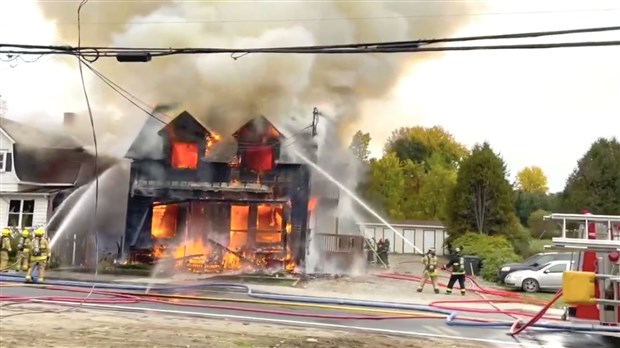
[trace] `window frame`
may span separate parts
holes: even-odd
[[[0,150],[0,173],[9,172],[6,170],[7,164],[8,154],[9,152],[5,150]]]
[[[21,229],[26,228],[30,228],[34,226],[34,219],[36,204],[36,199],[9,199],[9,208],[7,214],[7,226],[16,227]],[[15,202],[13,201],[19,202],[19,207],[17,212],[12,212],[10,208],[11,202]],[[24,209],[26,201],[32,201],[32,212],[25,212]],[[13,226],[9,224],[10,219],[11,215],[17,215],[17,225]],[[31,218],[30,222],[30,226],[24,226],[24,216],[30,216]]]

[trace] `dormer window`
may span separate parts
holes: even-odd
[[[162,137],[162,154],[161,159],[165,159],[171,169],[186,170],[197,170],[200,165],[200,161],[206,157],[206,149],[212,147],[214,143],[219,141],[219,136],[210,132],[188,112],[185,111],[180,114],[164,127],[158,131],[158,135]]]
[[[198,165],[199,155],[199,147],[197,143],[185,142],[177,142],[171,141],[171,166],[176,169],[196,169]]]
[[[285,139],[281,132],[270,122],[264,116],[260,116],[249,121],[235,132],[233,136],[238,142],[238,156],[240,159],[240,165],[243,169],[260,174],[272,171],[279,156],[280,148],[280,142]]]

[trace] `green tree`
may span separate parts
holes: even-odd
[[[528,219],[533,212],[540,209],[547,211],[553,210],[553,196],[540,192],[529,192],[517,190],[514,195],[515,199],[514,206],[516,214],[521,224],[528,226]]]
[[[525,192],[532,193],[547,193],[548,189],[547,177],[546,176],[540,167],[534,166],[522,168],[522,170],[516,174],[517,186],[518,190]]]
[[[570,176],[568,180],[562,195],[562,204],[565,210],[571,212],[578,212],[582,209],[586,209],[594,214],[620,215],[620,142],[615,138],[608,139],[600,138],[592,144],[589,150],[577,163],[577,167]]]
[[[405,180],[401,164],[398,158],[395,154],[387,154],[378,160],[372,159],[370,162],[370,167],[367,179],[363,189],[364,196],[377,207],[379,207],[393,219],[400,219],[404,218],[400,205],[401,205],[402,195],[405,188]]]
[[[506,178],[507,172],[505,164],[499,156],[495,154],[488,143],[475,146],[470,156],[461,162],[456,181],[447,204],[447,223],[450,233],[450,240],[470,231],[475,231],[488,235],[504,234],[509,235],[518,232],[518,222],[513,210],[513,193],[511,185]]]
[[[384,153],[395,153],[401,161],[410,160],[417,164],[424,164],[428,171],[430,165],[429,161],[432,156],[439,156],[442,163],[451,168],[456,169],[461,160],[468,155],[468,151],[466,147],[456,141],[452,135],[439,126],[429,128],[419,127],[405,127],[395,130],[387,141],[384,148]]]
[[[415,198],[414,211],[419,215],[411,218],[435,219],[443,221],[446,219],[446,207],[450,193],[456,182],[457,176],[456,171],[446,167],[443,162],[438,153],[434,153],[429,160],[429,164],[430,170],[422,175],[420,179],[419,190]]]
[[[362,131],[358,130],[354,135],[351,142],[349,148],[352,152],[356,158],[363,162],[367,163],[370,155],[369,146],[371,138],[369,133],[363,133]]]
[[[544,219],[544,216],[549,215],[550,212],[540,209],[531,213],[529,217],[527,222],[531,236],[535,238],[542,239],[547,239],[557,235],[558,229],[557,223],[553,221]]]

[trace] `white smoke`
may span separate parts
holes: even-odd
[[[134,1],[123,3],[103,0],[90,2],[82,9],[82,44],[148,47],[252,47],[317,45],[360,42],[391,41],[448,36],[467,22],[467,12],[480,10],[484,5],[477,2],[359,2],[353,3],[336,1],[314,2],[262,2]],[[361,115],[360,106],[364,100],[380,98],[388,93],[411,60],[409,55],[296,55],[252,54],[233,61],[229,55],[204,55],[158,58],[147,64],[124,64],[111,60],[95,62],[94,66],[111,79],[149,104],[178,103],[215,130],[229,134],[250,118],[262,114],[273,120],[290,118],[291,114],[307,110],[308,117],[300,122],[302,127],[308,124],[310,111],[316,104],[330,104],[335,111],[336,126],[342,130],[352,126],[352,122]],[[101,113],[108,121],[100,123],[104,131],[132,138],[143,121],[142,113],[123,101],[99,81],[88,86],[96,91],[94,102],[100,110],[109,110],[110,102],[119,107],[122,116],[109,125],[110,113]],[[55,20],[62,44],[75,44],[77,36],[76,21],[77,2],[40,2],[39,6],[47,18]],[[438,20],[436,15],[459,14],[449,20]]]
[[[350,140],[343,136],[350,134],[362,112],[361,107],[365,101],[381,99],[389,93],[401,76],[416,61],[408,54],[301,55],[251,54],[235,60],[228,55],[190,55],[156,58],[148,63],[123,63],[101,59],[92,65],[106,76],[153,107],[160,104],[179,104],[179,111],[187,110],[211,129],[228,136],[251,118],[262,115],[279,124],[286,124],[293,134],[310,124],[312,108],[316,106],[330,119],[322,119],[316,141],[319,152],[318,164],[329,172],[341,169],[343,162],[350,165],[336,177],[346,179],[345,185],[354,188],[359,172],[356,162],[345,149]],[[448,36],[468,22],[467,13],[480,11],[485,5],[479,2],[408,2],[278,1],[274,2],[176,1],[134,1],[122,3],[102,0],[89,2],[82,11],[82,46],[162,47],[213,47],[246,48],[282,46],[297,46],[407,40]],[[123,144],[127,149],[144,122],[142,112],[126,102],[100,82],[91,77],[89,85],[95,107],[105,119],[98,123],[100,132],[116,135],[115,145]],[[39,6],[47,18],[55,20],[61,44],[75,44],[77,36],[76,25],[76,2],[40,2]],[[353,221],[357,220],[350,198],[341,195],[340,205],[335,213],[338,220],[342,217]],[[309,269],[314,269],[320,260],[309,257]],[[458,14],[447,21],[436,17],[446,14]],[[381,119],[388,115],[377,115],[377,126],[381,127]]]

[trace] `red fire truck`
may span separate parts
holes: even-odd
[[[568,304],[566,318],[579,321],[585,320],[601,322],[599,324],[617,326],[620,322],[620,216],[602,215],[593,215],[583,210],[580,214],[551,214],[545,218],[554,220],[560,223],[562,227],[561,237],[553,238],[550,248],[573,252],[574,262],[573,270],[563,273],[563,301]]]

